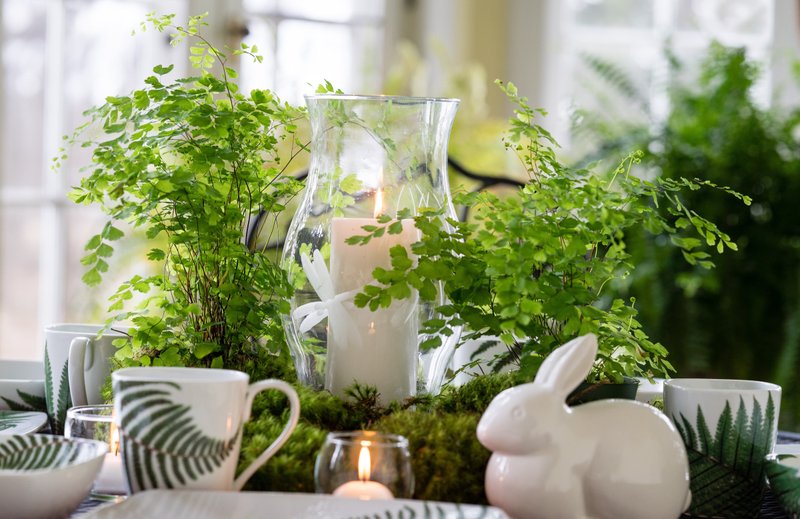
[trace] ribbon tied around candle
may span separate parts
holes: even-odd
[[[361,337],[354,323],[345,307],[345,304],[353,305],[352,300],[359,291],[351,290],[338,294],[334,293],[333,282],[322,255],[319,249],[313,251],[313,261],[306,252],[301,254],[301,263],[308,279],[314,290],[320,298],[320,301],[308,303],[297,307],[292,314],[296,321],[302,319],[298,328],[301,333],[305,333],[333,313],[340,317],[348,316],[337,323],[337,330],[340,326],[348,341],[358,346],[361,344]]]

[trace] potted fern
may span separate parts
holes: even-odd
[[[115,242],[123,236],[120,222],[142,230],[153,245],[146,258],[157,264],[158,273],[148,276],[135,276],[121,284],[111,299],[109,326],[118,321],[132,322],[131,341],[122,345],[116,356],[120,365],[200,365],[253,370],[267,353],[262,343],[283,345],[283,333],[279,318],[292,289],[274,257],[243,242],[243,233],[251,224],[251,216],[262,210],[275,218],[301,185],[284,173],[288,162],[304,147],[294,140],[295,122],[304,115],[301,110],[283,103],[269,90],[254,90],[246,94],[239,92],[226,54],[213,46],[200,34],[205,15],[192,17],[184,27],[173,23],[174,15],[148,15],[146,23],[159,31],[171,30],[173,45],[190,38],[189,57],[197,75],[168,80],[173,66],[156,66],[143,87],[125,96],[108,97],[105,104],[86,111],[89,121],[67,140],[72,144],[92,148],[91,162],[83,179],[70,195],[76,203],[97,205],[110,216],[103,229],[86,244],[84,281],[90,285],[100,284]],[[231,54],[259,59],[256,48],[243,45]]]
[[[658,377],[674,371],[663,346],[650,340],[637,320],[636,299],[625,300],[609,297],[608,286],[623,279],[636,268],[625,248],[626,231],[642,229],[667,238],[688,262],[707,269],[713,266],[709,248],[722,252],[736,247],[727,234],[683,203],[683,193],[703,189],[718,189],[749,204],[749,198],[707,181],[673,178],[641,179],[631,172],[642,153],[631,153],[608,175],[566,166],[557,157],[555,139],[536,122],[545,112],[531,108],[512,84],[499,85],[517,108],[504,144],[517,155],[530,180],[512,196],[502,197],[489,193],[455,194],[454,203],[473,207],[475,222],[449,221],[454,230],[444,229],[433,212],[414,218],[423,238],[412,247],[417,260],[411,263],[399,247],[391,251],[395,259],[392,270],[379,270],[374,274],[378,284],[366,287],[356,299],[356,305],[376,308],[390,304],[394,294],[405,294],[415,288],[423,299],[432,283],[442,282],[450,303],[438,309],[444,318],[427,322],[424,333],[447,334],[460,325],[471,331],[462,335],[462,341],[497,336],[505,346],[505,353],[495,360],[495,369],[513,362],[522,381],[531,379],[544,358],[557,346],[581,334],[596,333],[600,343],[598,358],[587,382],[622,382],[625,376]],[[374,233],[353,237],[352,243],[364,242]],[[389,225],[376,232],[393,232]]]

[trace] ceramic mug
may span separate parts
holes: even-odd
[[[765,382],[746,380],[705,379],[672,379],[664,382],[664,398],[665,412],[675,423],[684,441],[690,463],[692,501],[688,515],[740,518],[758,516],[765,487],[764,461],[766,455],[772,452],[776,441],[781,394],[780,386]]]
[[[45,395],[48,413],[51,419],[51,429],[54,434],[62,434],[67,409],[74,405],[94,405],[104,403],[101,390],[110,373],[110,360],[117,350],[113,343],[114,340],[128,337],[125,327],[111,330],[99,335],[104,326],[88,324],[58,324],[45,327]]]
[[[279,380],[264,380],[249,384],[249,375],[233,370],[174,367],[136,367],[120,369],[112,374],[115,420],[120,436],[121,452],[130,493],[154,488],[169,489],[240,490],[249,478],[281,448],[296,427],[300,412],[299,400],[296,391],[288,384]],[[234,480],[241,444],[243,424],[249,419],[254,396],[267,389],[282,391],[288,398],[290,412],[289,420],[276,440]]]

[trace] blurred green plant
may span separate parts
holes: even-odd
[[[626,234],[631,260],[638,267],[619,293],[635,293],[639,300],[640,317],[645,330],[668,347],[679,374],[772,380],[784,387],[782,426],[796,427],[800,422],[800,382],[794,374],[800,364],[800,220],[797,216],[797,205],[800,200],[800,148],[798,141],[799,110],[780,111],[764,108],[752,96],[760,71],[741,49],[731,49],[713,43],[702,65],[697,83],[688,85],[672,85],[669,94],[671,109],[665,121],[647,126],[631,125],[621,131],[609,131],[608,125],[593,125],[601,144],[592,157],[616,156],[621,150],[646,149],[642,162],[661,178],[694,177],[729,186],[754,198],[749,208],[716,191],[686,193],[686,202],[709,219],[719,223],[737,245],[740,253],[721,256],[712,271],[686,261],[662,239],[631,230]],[[596,72],[615,86],[619,81],[596,66]],[[672,58],[675,77],[681,74],[685,65]]]

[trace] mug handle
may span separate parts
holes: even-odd
[[[68,369],[69,387],[73,406],[87,405],[87,397],[84,376],[84,361],[88,344],[90,340],[88,337],[74,337],[70,343],[68,359]]]
[[[281,391],[289,398],[290,418],[278,438],[235,479],[233,486],[235,491],[240,491],[251,476],[273,456],[285,443],[297,425],[300,414],[300,404],[298,395],[292,386],[282,380],[270,379],[256,382],[248,386],[247,395],[245,400],[242,424],[250,419],[252,405],[255,395],[265,390],[274,389]]]

